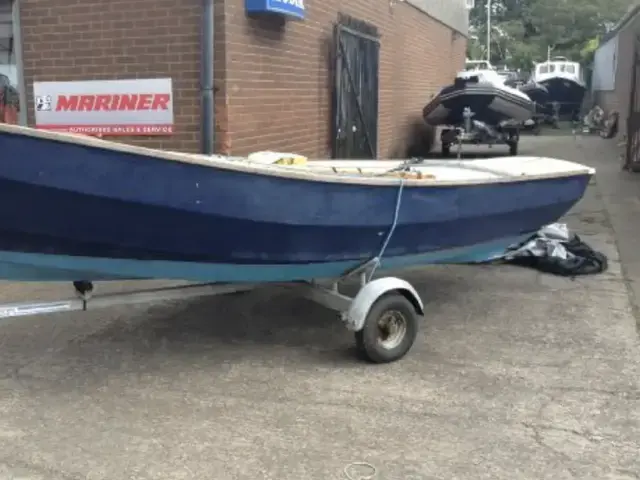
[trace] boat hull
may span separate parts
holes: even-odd
[[[548,101],[549,95],[547,88],[542,85],[534,82],[530,82],[525,84],[520,87],[520,91],[524,93],[537,105],[541,106],[545,105]]]
[[[93,281],[167,279],[200,282],[247,282],[251,283],[274,282],[288,282],[296,280],[333,279],[358,266],[362,262],[342,261],[311,264],[248,265],[160,261],[151,262],[132,259],[99,258],[0,251],[0,279],[15,281],[75,281],[79,279]],[[410,268],[434,264],[461,264],[483,262],[502,256],[508,247],[518,244],[531,237],[532,233],[502,238],[480,244],[406,256],[384,257],[378,271]]]
[[[29,159],[25,161],[0,161],[0,273],[1,278],[31,280],[89,280],[136,278],[165,278],[206,281],[286,281],[335,276],[379,254],[398,210],[396,229],[384,253],[387,268],[443,262],[467,261],[505,248],[515,240],[557,220],[581,198],[591,175],[583,174],[565,177],[476,185],[404,187],[398,204],[399,185],[368,185],[361,183],[335,183],[257,174],[167,160],[137,154],[0,132],[0,146],[6,159]]]
[[[468,106],[474,114],[473,119],[487,124],[496,126],[503,122],[511,120],[518,122],[523,122],[530,118],[534,109],[533,103],[528,99],[514,94],[490,84],[472,84],[468,83],[464,85],[455,85],[446,88],[428,104],[424,108],[423,115],[426,122],[432,125],[458,125],[464,123],[464,110]]]
[[[547,101],[549,106],[556,101],[560,105],[559,116],[575,115],[580,110],[586,91],[586,86],[566,78],[551,78],[539,82],[548,90],[548,97]]]

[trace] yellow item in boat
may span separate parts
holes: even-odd
[[[306,157],[300,156],[295,156],[291,157],[283,157],[276,161],[275,164],[282,165],[304,165],[308,162],[307,161]]]
[[[265,164],[290,165],[303,165],[307,163],[307,157],[293,153],[289,153],[266,151],[260,151],[249,154],[247,158],[250,161]]]

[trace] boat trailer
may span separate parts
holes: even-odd
[[[491,126],[479,121],[473,120],[474,113],[469,107],[465,107],[463,114],[464,120],[462,125],[443,129],[440,136],[441,144],[441,152],[444,157],[450,156],[452,146],[457,145],[457,156],[460,157],[463,144],[486,145],[492,146],[498,144],[505,144],[509,146],[509,154],[513,156],[517,155],[519,142],[519,126],[514,124],[507,124],[497,127]]]
[[[543,118],[545,123],[555,129],[560,128],[560,122],[563,120],[570,120],[574,128],[578,127],[580,123],[581,117],[580,118],[581,103],[569,102],[562,102],[555,101],[547,103],[546,114]],[[569,115],[561,113],[563,108],[570,108],[571,112]]]
[[[0,318],[5,320],[17,317],[99,309],[115,306],[178,300],[217,295],[235,294],[260,288],[277,287],[287,289],[339,313],[340,319],[350,331],[354,332],[358,354],[372,363],[386,363],[398,360],[405,356],[411,348],[416,338],[420,321],[424,314],[423,302],[413,286],[407,281],[394,277],[371,278],[380,262],[380,257],[375,257],[331,282],[308,282],[245,284],[226,284],[216,283],[179,285],[112,294],[95,295],[93,283],[85,281],[72,282],[77,296],[64,300],[36,303],[29,302],[8,304],[0,304]],[[359,278],[360,288],[353,298],[339,292],[340,283]]]

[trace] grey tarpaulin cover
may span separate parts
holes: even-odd
[[[544,227],[535,235],[521,245],[515,246],[508,250],[502,258],[506,262],[535,268],[544,272],[567,276],[573,276],[600,273],[607,269],[608,263],[605,255],[592,249],[577,235],[570,232],[566,224],[555,223]]]

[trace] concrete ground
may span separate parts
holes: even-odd
[[[634,316],[636,289],[640,284],[640,249],[634,248],[640,237],[640,178],[621,173],[611,140],[571,136],[523,138],[521,152],[579,160],[600,170],[584,201],[566,218],[569,224],[610,257],[610,270],[605,274],[573,280],[543,275],[527,269],[504,266],[437,267],[407,274],[428,304],[421,337],[409,355],[400,362],[380,367],[355,361],[351,337],[327,310],[285,293],[263,292],[228,298],[212,298],[145,307],[114,308],[101,311],[19,319],[0,326],[0,480],[127,479],[354,479],[415,480],[440,479],[615,480],[640,479],[640,360]],[[50,298],[71,293],[69,286],[18,286],[0,285],[2,300]],[[365,467],[351,466],[354,462],[368,462],[378,470],[373,478]]]

